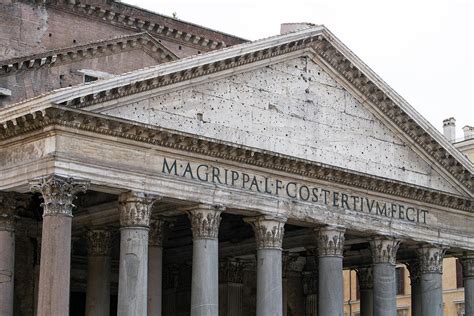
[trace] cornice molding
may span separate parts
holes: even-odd
[[[157,62],[162,63],[173,61],[179,58],[162,44],[145,32],[136,34],[117,37],[112,39],[93,42],[87,44],[49,51],[43,53],[26,56],[0,61],[0,75],[7,75],[17,71],[26,70],[35,70],[42,67],[55,66],[88,59],[111,55],[121,52],[133,50],[140,48],[153,57]]]
[[[138,123],[58,106],[52,106],[43,110],[31,113],[0,123],[0,141],[7,140],[11,138],[42,129],[48,126],[60,126],[108,136],[118,137],[139,142],[180,150],[247,164],[264,168],[271,169],[315,179],[333,182],[368,190],[455,209],[472,212],[472,199],[392,180],[355,172],[350,172],[344,169],[293,157],[282,155],[253,148],[235,145],[162,128],[139,125]]]
[[[473,165],[423,118],[355,56],[326,29],[322,25],[281,36],[272,37],[254,42],[231,47],[199,56],[194,56],[141,71],[103,81],[90,87],[79,87],[49,96],[45,101],[76,108],[82,108],[177,83],[231,69],[304,49],[308,55],[314,54],[335,71],[365,98],[367,102],[399,129],[432,159],[438,163],[449,174],[472,194],[474,187]]]
[[[163,21],[159,22],[155,18],[154,20],[140,17],[129,16],[130,10],[123,10],[121,13],[119,8],[110,6],[101,6],[94,4],[82,3],[81,1],[69,0],[51,0],[47,6],[65,11],[73,14],[85,16],[112,25],[142,32],[146,31],[156,36],[173,42],[180,43],[193,48],[203,51],[209,51],[229,46],[223,41],[209,38],[205,36],[199,35],[194,32],[190,32],[189,28],[182,28],[177,25],[182,21],[173,21],[173,24]],[[245,40],[231,36],[238,42],[245,42]]]

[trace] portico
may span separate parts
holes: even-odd
[[[442,257],[455,256],[462,258],[465,269],[467,311],[474,307],[471,281],[474,223],[472,208],[472,172],[466,160],[428,128],[369,71],[322,27],[281,36],[276,42],[269,40],[239,49],[224,51],[223,56],[203,56],[198,70],[182,61],[174,76],[154,79],[150,70],[142,70],[130,88],[117,78],[95,84],[93,89],[86,86],[63,92],[1,112],[0,142],[5,151],[0,158],[0,196],[0,259],[4,278],[13,275],[14,212],[19,209],[6,198],[12,191],[35,204],[31,209],[42,210],[41,234],[34,236],[42,241],[38,290],[38,315],[69,315],[70,282],[87,293],[87,316],[116,311],[118,315],[191,315],[195,316],[240,315],[343,315],[343,269],[356,269],[364,282],[361,315],[396,315],[395,263],[415,262],[420,275],[412,283],[420,288],[415,299],[421,315],[442,315],[442,298],[439,292],[442,272]],[[282,126],[264,125],[278,133],[286,126],[304,124],[323,115],[330,126],[309,137],[298,127],[278,135],[256,130],[258,123],[248,124],[244,109],[237,114],[228,110],[242,126],[242,131],[214,112],[221,101],[231,108],[237,95],[261,120],[283,120]],[[203,121],[191,119],[175,105],[193,101],[195,89],[216,95],[200,102],[210,107]],[[264,99],[291,104],[293,113],[280,113],[260,104],[259,79],[271,88]],[[8,316],[13,309],[11,281],[0,283],[0,305]],[[231,82],[250,82],[255,90],[252,98],[244,92],[228,95],[227,85],[239,90],[244,85]],[[176,107],[176,117],[188,117],[182,121],[168,119],[159,102]],[[321,139],[327,142],[336,137],[346,144],[335,149],[316,143]],[[360,69],[355,85],[349,79],[347,62]],[[216,76],[213,84],[198,81],[200,71]],[[71,251],[71,238],[88,245],[86,254],[80,246]],[[345,124],[358,131],[346,140]],[[283,264],[283,250],[292,257],[291,264]],[[229,79],[226,70],[231,64],[236,74]],[[301,102],[316,107],[313,115]],[[291,92],[287,96],[277,93],[284,88]],[[305,91],[301,82],[313,82]],[[163,237],[167,222],[174,222]],[[283,278],[284,267],[293,273]],[[282,77],[266,73],[275,69]],[[197,79],[188,83],[192,72]],[[306,81],[297,79],[304,73]],[[366,93],[365,104],[359,102]]]

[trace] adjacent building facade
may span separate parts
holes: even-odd
[[[280,35],[252,42],[120,3],[102,0],[34,1],[2,1],[0,27],[21,26],[3,34],[0,67],[0,315],[259,315],[395,315],[402,313],[426,316],[452,314],[443,291],[457,262],[461,265],[465,296],[458,295],[459,314],[474,315],[474,263],[473,164],[451,141],[436,130],[325,27],[305,24],[285,24]]]

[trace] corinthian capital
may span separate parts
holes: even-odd
[[[318,255],[321,257],[329,256],[342,257],[345,238],[344,236],[345,228],[337,226],[326,226],[315,230],[317,236],[318,250]]]
[[[421,273],[443,273],[443,260],[446,248],[439,245],[425,245],[420,247],[417,251],[419,256],[420,268]]]
[[[112,239],[112,234],[110,231],[103,229],[93,229],[86,232],[88,247],[88,256],[110,256],[111,245]]]
[[[412,285],[415,284],[417,284],[420,280],[420,275],[421,277],[420,270],[420,261],[417,259],[412,259],[408,261],[407,260],[406,264],[409,274],[410,280]]]
[[[194,240],[195,239],[218,239],[219,228],[221,219],[221,212],[225,209],[221,206],[209,205],[200,205],[187,210],[188,215],[191,225]]]
[[[167,229],[169,224],[166,220],[162,219],[155,219],[150,222],[149,238],[149,246],[156,247],[163,247],[163,245]]]
[[[359,283],[360,289],[373,289],[373,277],[372,268],[370,267],[360,267],[356,269],[356,271]]]
[[[43,177],[29,181],[30,188],[32,192],[40,192],[44,201],[42,204],[44,211],[42,216],[56,216],[60,215],[65,216],[72,216],[72,210],[74,206],[73,201],[76,197],[77,193],[86,191],[89,185],[89,181],[76,180],[71,178],[67,178],[55,175]]]
[[[370,249],[372,254],[373,264],[382,263],[389,263],[395,266],[396,262],[396,255],[401,241],[394,238],[388,237],[374,237],[370,242]]]
[[[148,228],[150,223],[150,219],[151,211],[153,204],[156,200],[156,198],[153,198],[144,193],[138,192],[130,192],[132,191],[120,194],[119,199],[120,223],[121,227],[144,227]]]
[[[474,253],[467,253],[462,257],[461,256],[460,261],[462,265],[463,269],[463,274],[464,278],[474,278]]]
[[[14,231],[15,217],[16,209],[18,205],[18,199],[17,201],[18,194],[14,192],[0,192],[0,231]]]
[[[258,216],[260,217],[246,218],[245,221],[252,225],[255,233],[256,241],[258,249],[281,249],[283,240],[284,232],[284,227],[286,220],[282,218],[280,219],[264,216]]]

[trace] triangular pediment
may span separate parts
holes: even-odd
[[[205,137],[307,160],[352,171],[472,198],[473,178],[473,165],[402,98],[322,25],[311,28],[236,46],[129,73],[86,86],[60,90],[44,97],[19,104],[0,112],[0,118],[4,121],[20,113],[40,110],[52,103],[95,112]]]
[[[459,194],[460,190],[450,181],[425,157],[373,111],[357,97],[350,92],[310,56],[301,56],[197,85],[187,86],[165,93],[150,96],[139,101],[96,110],[104,114],[198,135],[321,163],[344,169],[430,188],[437,190]]]

